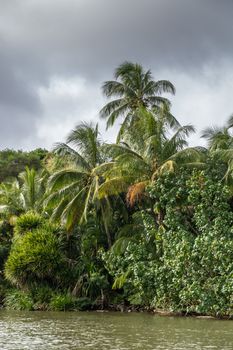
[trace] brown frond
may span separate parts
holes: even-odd
[[[128,205],[132,207],[134,206],[136,202],[140,202],[142,199],[144,195],[146,184],[145,180],[144,182],[139,182],[132,185],[128,188],[128,190],[126,198]]]

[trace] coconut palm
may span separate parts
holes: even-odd
[[[225,180],[232,186],[233,180],[233,135],[232,131],[233,125],[233,114],[228,119],[226,123],[223,127],[218,127],[214,126],[209,128],[204,129],[201,136],[207,140],[207,144],[210,156],[215,157],[219,160],[226,164],[227,168],[226,172],[223,175]]]
[[[112,126],[117,118],[120,116],[126,117],[128,113],[136,110],[140,107],[144,107],[150,109],[154,107],[169,106],[170,104],[169,100],[161,96],[162,93],[168,93],[175,94],[175,89],[173,85],[170,81],[164,80],[154,81],[150,70],[145,71],[141,65],[126,61],[116,68],[114,76],[115,80],[105,82],[102,87],[103,92],[106,97],[115,99],[107,103],[100,111],[100,116],[107,119],[107,127]]]
[[[218,150],[226,150],[230,148],[233,148],[233,137],[232,133],[233,123],[233,115],[231,115],[228,119],[226,123],[227,124],[222,127],[217,127],[215,126],[204,129],[202,133],[202,137],[206,139],[208,143],[208,147],[211,152]]]
[[[68,231],[72,230],[75,224],[85,222],[89,213],[94,207],[96,212],[101,215],[108,241],[108,245],[111,246],[111,237],[109,231],[109,221],[111,217],[111,206],[109,201],[106,197],[98,200],[97,195],[99,187],[103,180],[101,174],[110,165],[104,162],[104,156],[101,150],[101,142],[97,124],[95,127],[91,124],[80,123],[75,129],[71,131],[67,138],[66,143],[60,143],[55,145],[54,152],[60,156],[65,156],[71,161],[69,167],[58,171],[53,174],[49,181],[49,194],[46,202],[48,207],[54,207],[52,219],[59,219],[65,224]]]
[[[114,160],[109,168],[105,173],[105,177],[106,181],[99,187],[99,197],[114,194],[121,192],[127,192],[127,201],[132,205],[138,200],[144,196],[145,187],[159,176],[166,171],[173,171],[179,166],[194,166],[200,165],[203,160],[203,154],[199,148],[188,148],[186,138],[191,133],[195,131],[192,125],[177,127],[172,136],[168,136],[169,124],[165,115],[160,113],[161,111],[157,114],[150,112],[145,109],[140,109],[135,116],[133,126],[125,131],[123,138],[123,142],[119,144],[112,144],[104,146],[110,153]]]

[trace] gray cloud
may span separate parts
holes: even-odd
[[[173,100],[174,112],[181,115],[181,121],[192,122],[202,129],[204,113],[212,113],[205,118],[207,122],[219,122],[219,107],[212,108],[213,104],[221,106],[222,113],[221,117],[225,118],[233,109],[228,92],[232,87],[229,77],[233,67],[231,60],[233,53],[232,37],[233,29],[232,15],[233,11],[233,0],[213,0],[89,0],[20,0],[0,0],[0,119],[1,123],[0,136],[0,148],[9,147],[22,147],[27,148],[45,145],[49,148],[53,142],[62,137],[67,128],[76,124],[81,120],[97,119],[98,110],[103,102],[99,91],[102,80],[111,79],[113,70],[118,64],[127,59],[142,63],[147,68],[151,68],[156,79],[164,78],[172,80],[177,86],[177,97]],[[68,87],[69,92],[60,91],[60,96],[53,84],[56,79]],[[73,84],[80,85],[80,79],[86,82],[80,86],[83,90],[72,97]],[[105,135],[112,138],[114,130]],[[54,133],[55,124],[58,132]],[[67,127],[63,125],[65,120]]]

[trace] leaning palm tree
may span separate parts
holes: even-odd
[[[110,153],[114,160],[109,168],[105,173],[105,182],[99,187],[99,197],[103,196],[116,194],[120,192],[126,192],[129,204],[132,205],[145,194],[145,187],[159,176],[166,171],[173,171],[179,166],[196,166],[201,164],[204,158],[202,150],[198,148],[189,148],[187,143],[186,138],[190,133],[194,132],[194,127],[191,125],[177,127],[172,136],[168,136],[168,130],[169,124],[165,116],[161,113],[155,114],[144,109],[140,109],[134,119],[134,127],[126,130],[123,138],[123,142],[116,144],[112,144],[104,146]]]
[[[108,245],[111,246],[111,237],[108,229],[109,225],[108,221],[111,215],[111,208],[110,203],[106,197],[98,200],[97,195],[100,184],[103,180],[101,174],[110,165],[104,162],[104,156],[101,150],[101,141],[99,136],[98,125],[94,126],[90,124],[81,123],[69,134],[65,143],[57,143],[53,151],[60,156],[66,156],[69,161],[69,167],[58,171],[53,174],[49,181],[49,193],[46,202],[47,207],[53,207],[52,219],[59,219],[65,224],[68,231],[72,230],[75,224],[86,222],[88,214],[94,207],[96,212],[100,212],[105,229],[108,241]]]
[[[162,93],[168,93],[175,94],[175,89],[173,85],[170,81],[164,80],[154,81],[150,70],[145,71],[141,65],[129,62],[125,62],[116,68],[114,76],[115,80],[105,82],[102,88],[104,95],[109,98],[116,98],[108,103],[100,110],[100,116],[107,119],[107,127],[112,126],[117,118],[120,116],[126,117],[128,113],[133,112],[140,107],[144,107],[150,109],[154,107],[169,106],[170,104],[169,100],[161,96]]]

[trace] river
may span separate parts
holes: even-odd
[[[155,349],[173,349],[186,350],[193,349],[197,350],[201,349],[210,349],[233,350],[233,321],[206,319],[167,317],[156,316],[144,313],[123,313],[71,312],[67,313],[59,312],[16,312],[0,310],[0,349],[3,350],[58,350],[78,349],[81,350],[93,349],[98,350],[123,350],[136,349],[140,350]]]

